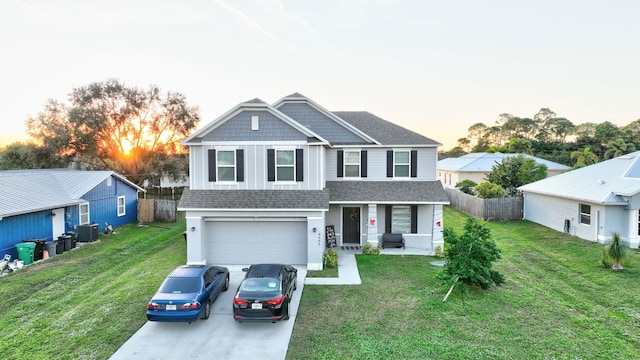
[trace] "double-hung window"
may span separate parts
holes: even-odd
[[[217,173],[217,181],[236,181],[236,154],[235,150],[219,150],[216,152],[217,158],[216,157]]]
[[[118,196],[117,199],[117,216],[122,216],[126,215],[126,207],[125,196]]]
[[[580,204],[580,224],[590,225],[591,223],[591,206],[586,204]]]
[[[295,180],[295,150],[276,150],[276,181],[280,182],[293,181]]]
[[[89,211],[89,205],[90,204],[86,203],[84,204],[80,204],[79,209],[79,220],[81,225],[86,224],[88,224],[90,220]]]
[[[361,156],[360,151],[344,151],[344,177],[361,177]]]
[[[394,177],[410,177],[410,151],[394,151]]]

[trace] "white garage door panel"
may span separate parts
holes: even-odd
[[[212,221],[207,223],[207,262],[221,264],[285,263],[290,264],[307,264],[307,223],[303,221],[270,221],[246,222],[242,221],[232,222],[224,222]]]

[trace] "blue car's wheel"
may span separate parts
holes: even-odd
[[[211,309],[211,302],[212,301],[208,300],[205,305],[205,309],[203,314],[201,318],[201,319],[205,320],[209,318]]]
[[[223,288],[223,291],[227,291],[229,287],[229,276],[227,275],[225,282],[225,284]]]

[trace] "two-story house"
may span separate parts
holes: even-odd
[[[405,239],[405,249],[419,249],[429,254],[443,244],[442,227],[442,205],[450,203],[437,177],[437,142],[366,112],[331,112],[300,94],[295,93],[270,105],[258,99],[239,104],[183,141],[190,150],[189,188],[183,193],[177,210],[186,211],[187,259],[190,263],[247,264],[262,262],[306,264],[309,270],[322,269],[322,256],[327,248],[326,228],[332,228],[338,246],[359,246],[370,243],[376,247],[384,233],[402,233]]]

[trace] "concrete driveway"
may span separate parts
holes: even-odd
[[[209,320],[199,320],[190,324],[186,323],[173,323],[147,322],[125,343],[112,355],[111,360],[132,359],[140,360],[149,359],[285,359],[306,277],[306,266],[295,266],[298,270],[297,288],[290,305],[290,320],[276,323],[238,323],[233,319],[232,310],[233,296],[244,274],[241,270],[243,266],[233,265],[228,267],[230,271],[230,289],[222,293],[214,303]]]

